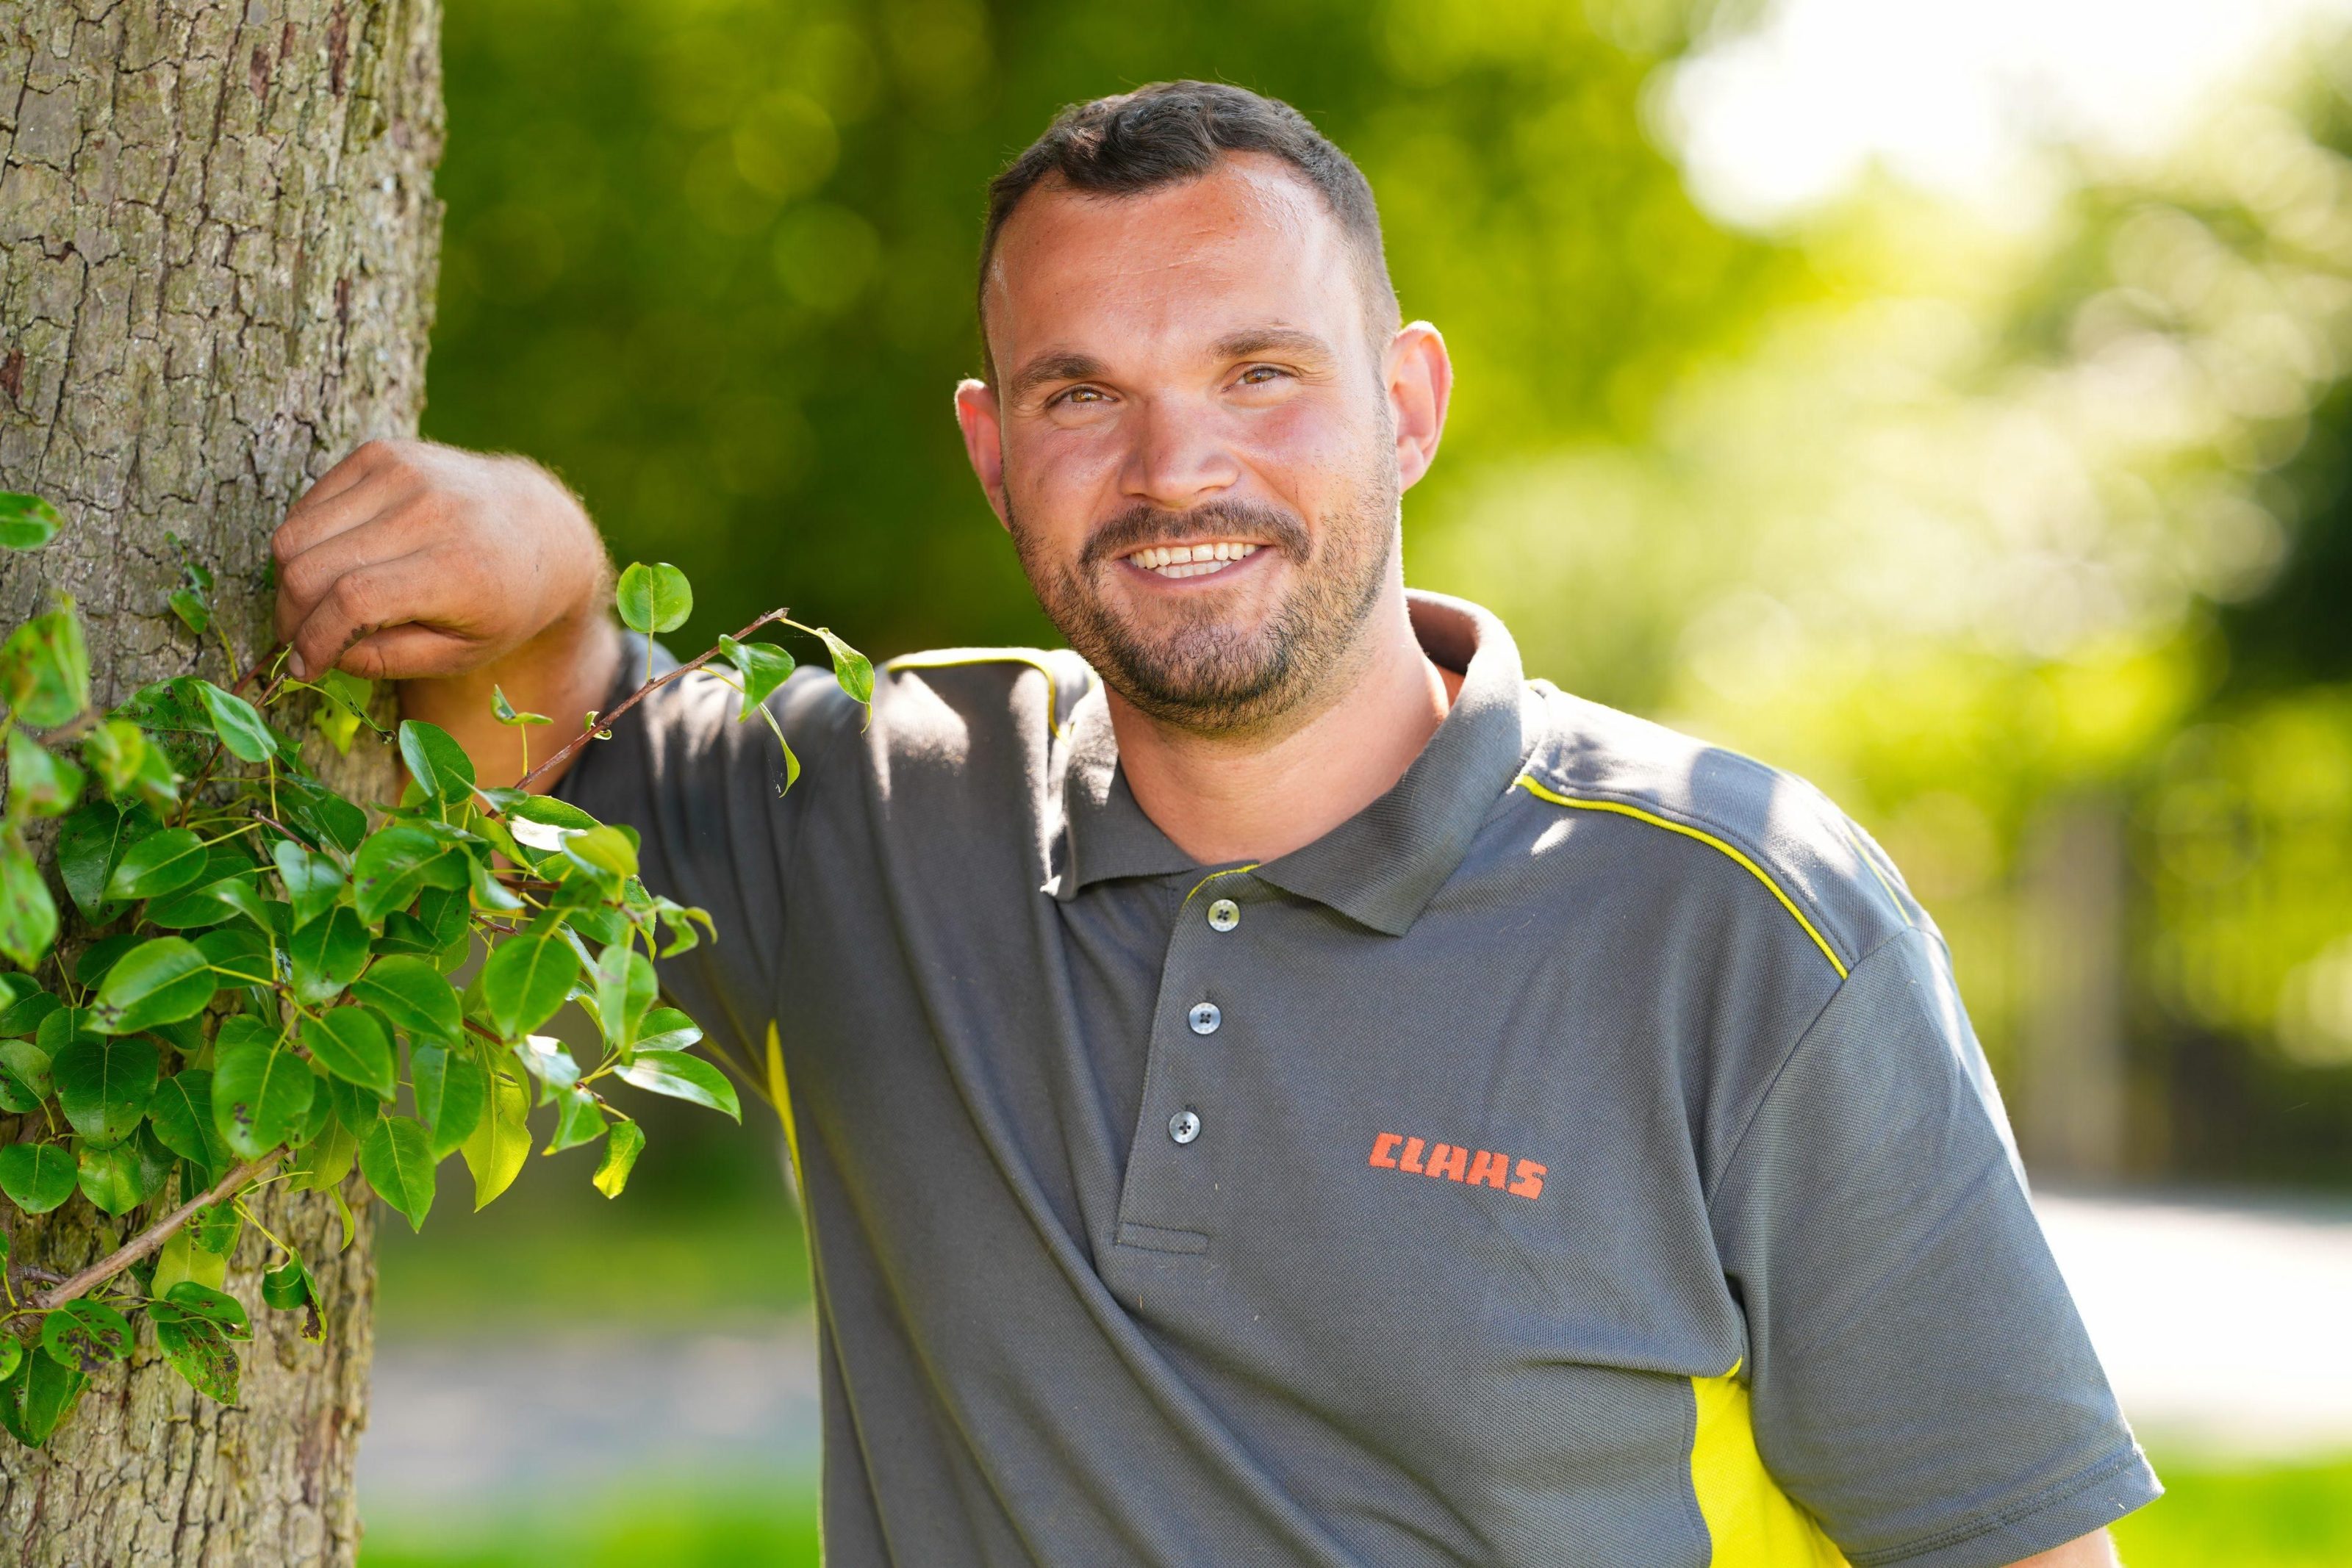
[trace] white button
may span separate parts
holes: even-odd
[[[1212,1002],[1203,1001],[1194,1005],[1188,1016],[1188,1023],[1194,1033],[1204,1036],[1214,1033],[1220,1027],[1222,1017],[1220,1009]]]
[[[1195,1112],[1188,1108],[1171,1116],[1168,1124],[1171,1138],[1179,1145],[1189,1145],[1199,1136],[1202,1127],[1201,1119]]]
[[[1232,931],[1240,921],[1240,907],[1233,900],[1221,898],[1213,901],[1207,909],[1207,920],[1212,929],[1221,933]]]

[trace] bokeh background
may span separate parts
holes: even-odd
[[[1173,75],[1225,78],[1292,100],[1359,159],[1379,193],[1403,307],[1445,331],[1461,379],[1443,457],[1406,505],[1409,579],[1486,602],[1513,625],[1532,671],[1811,776],[1885,841],[1944,928],[2086,1315],[2174,1493],[2122,1531],[2134,1568],[2352,1563],[2352,1384],[2340,1346],[2352,1283],[2352,11],[2343,0],[457,0],[446,15],[448,214],[426,433],[547,461],[583,495],[620,558],[674,560],[696,581],[695,645],[782,601],[882,655],[930,645],[1053,641],[966,469],[949,392],[977,362],[971,281],[985,182],[1065,102]],[[769,1128],[679,1123],[663,1128],[617,1206],[559,1157],[490,1211],[385,1242],[376,1427],[362,1453],[368,1564],[813,1563],[814,1416],[805,1258]]]

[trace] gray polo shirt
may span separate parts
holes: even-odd
[[[772,739],[716,681],[681,680],[584,758],[564,792],[598,816],[640,828],[646,883],[713,914],[721,939],[666,966],[665,982],[700,1019],[753,1051],[779,1025],[814,1261],[824,1389],[825,1543],[832,1564],[1520,1564],[1560,1568],[2008,1563],[2089,1531],[2157,1496],[2032,1215],[2001,1110],[1931,922],[1869,839],[1802,781],[1524,678],[1511,638],[1474,605],[1415,594],[1414,623],[1431,655],[1465,675],[1449,716],[1392,790],[1315,843],[1263,865],[1196,866],[1143,815],[1123,781],[1099,682],[1068,652],[979,651],[911,656],[885,669],[870,721],[823,674],[800,672],[769,703],[806,767],[787,796]]]

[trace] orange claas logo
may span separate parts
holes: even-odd
[[[1543,1164],[1498,1153],[1441,1143],[1427,1145],[1422,1138],[1381,1131],[1373,1140],[1368,1162],[1370,1166],[1472,1184],[1484,1184],[1532,1200],[1539,1197],[1549,1168]]]

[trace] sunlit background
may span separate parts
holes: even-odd
[[[1537,673],[1810,775],[1885,842],[1944,929],[2042,1196],[2044,1218],[2126,1405],[2175,1492],[2121,1531],[2132,1568],[2352,1562],[2352,0],[1813,0],[1696,6],[1649,0],[779,3],[775,0],[457,0],[447,9],[448,214],[426,432],[546,460],[583,494],[621,558],[675,560],[698,585],[694,643],[784,601],[883,654],[922,646],[1052,640],[962,461],[948,392],[977,360],[970,282],[985,180],[1064,102],[1170,76],[1219,77],[1290,99],[1360,160],[1380,196],[1403,306],[1445,330],[1461,379],[1443,459],[1406,504],[1409,578],[1498,610]],[[375,1424],[362,1458],[368,1565],[814,1563],[814,1416],[804,1257],[768,1127],[720,1134],[685,1119],[659,1130],[628,1195],[606,1206],[578,1155],[552,1159],[481,1219],[436,1213],[423,1241],[385,1241]]]

